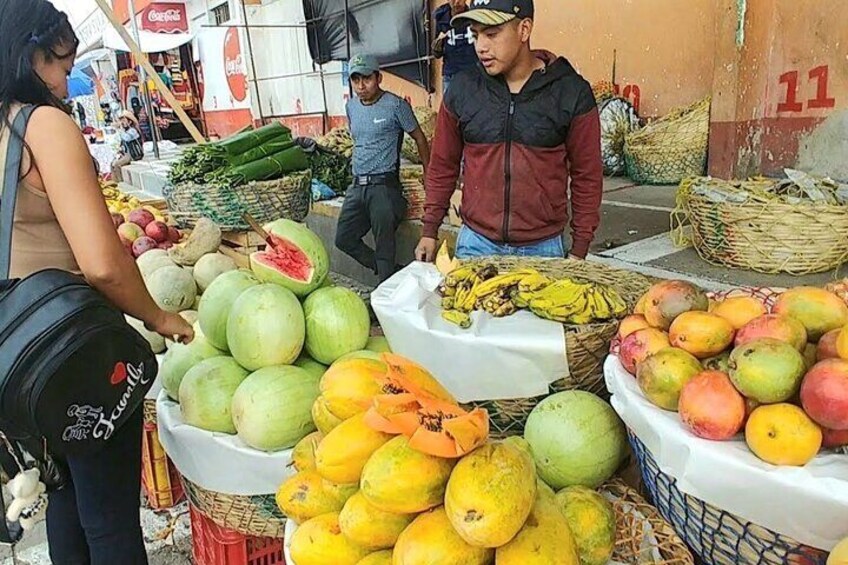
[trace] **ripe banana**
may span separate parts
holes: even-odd
[[[463,329],[468,329],[471,325],[471,319],[468,314],[455,310],[446,310],[442,312],[442,318],[449,322],[457,325]]]

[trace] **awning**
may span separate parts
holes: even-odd
[[[140,29],[139,34],[141,51],[145,53],[154,53],[172,50],[190,42],[194,39],[196,32],[184,33],[159,33],[141,30]],[[103,43],[104,47],[117,51],[122,51],[127,52],[131,51],[115,29],[109,25],[103,33]],[[130,37],[135,38],[133,32],[126,27]]]
[[[75,61],[75,67],[84,68],[90,67],[95,61],[108,60],[112,52],[108,49],[102,48],[96,48],[80,55],[78,55]]]

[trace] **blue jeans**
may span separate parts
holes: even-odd
[[[475,232],[466,226],[462,226],[457,241],[455,257],[462,259],[484,256],[494,256],[501,255],[535,257],[550,257],[563,258],[565,254],[562,236],[558,236],[538,243],[524,246],[515,246],[495,242]]]

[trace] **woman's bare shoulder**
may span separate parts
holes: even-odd
[[[76,124],[68,114],[58,108],[47,106],[36,108],[31,117],[27,129],[27,137],[40,137],[48,135],[53,136],[55,141],[61,141],[62,139],[81,138],[81,133]]]

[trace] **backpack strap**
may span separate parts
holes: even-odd
[[[22,161],[24,145],[24,137],[29,119],[36,107],[31,105],[22,108],[15,117],[9,137],[5,162],[2,192],[0,196],[0,280],[8,279],[10,270],[12,237],[15,207],[18,188],[20,181],[20,170]]]

